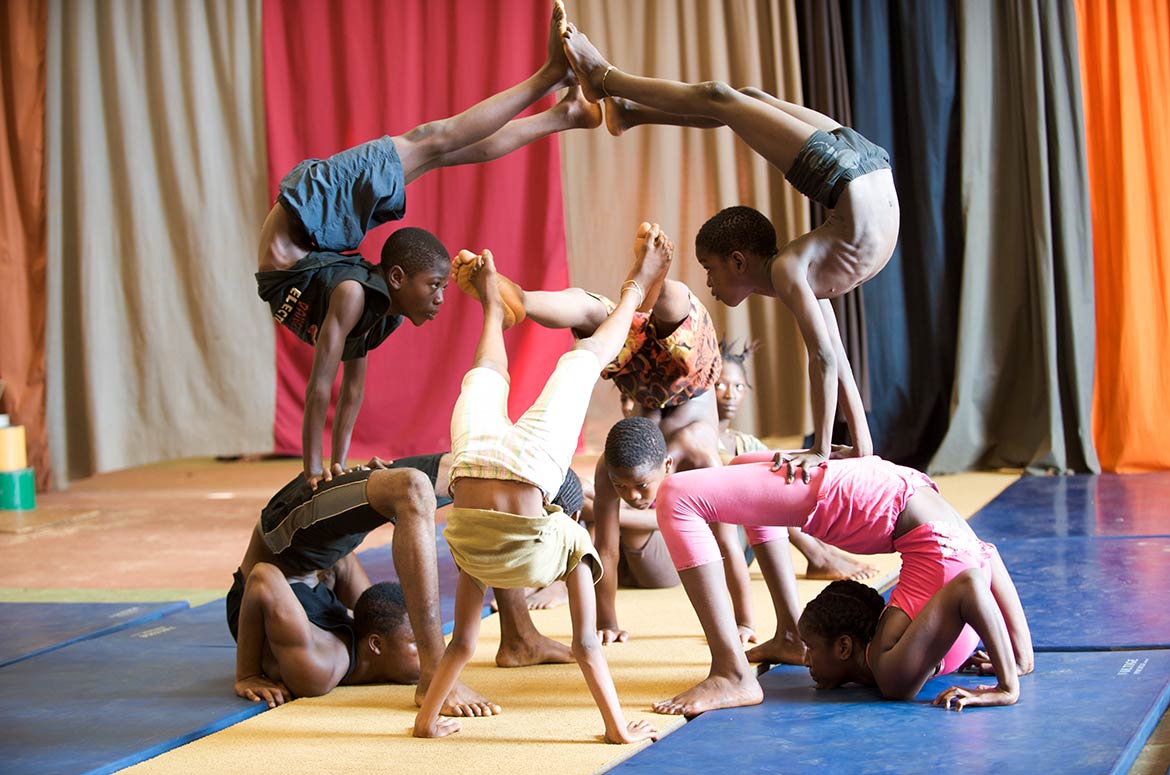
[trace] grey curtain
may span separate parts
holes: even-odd
[[[100,3],[53,0],[49,14],[47,119],[48,279],[47,361],[50,446],[57,483],[97,472],[178,457],[270,449],[274,394],[273,330],[253,289],[258,233],[266,208],[260,0],[109,0]]]
[[[1090,433],[1095,334],[1092,245],[1074,4],[1024,0],[1002,3],[962,0],[958,5],[960,55],[962,207],[965,244],[956,371],[949,428],[929,468],[947,473],[976,467],[1025,466],[1032,470],[1099,470]]]

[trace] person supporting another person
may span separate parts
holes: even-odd
[[[594,332],[561,357],[537,401],[513,425],[507,416],[508,360],[502,333],[504,306],[492,255],[461,253],[459,260],[474,264],[471,279],[484,308],[484,324],[473,367],[466,375],[452,418],[452,484],[455,500],[444,534],[460,572],[456,592],[456,618],[452,637],[414,724],[416,737],[441,737],[460,731],[460,722],[439,717],[443,697],[473,655],[480,627],[479,611],[486,587],[544,587],[559,579],[567,583],[573,634],[573,652],[605,723],[605,739],[615,744],[657,737],[657,730],[643,720],[626,723],[598,636],[594,585],[603,568],[584,528],[548,502],[565,477],[601,366],[616,356],[627,334],[636,307],[660,289],[674,248],[659,230],[644,223],[632,267],[613,312]]]

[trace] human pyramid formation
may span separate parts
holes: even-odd
[[[328,692],[340,683],[417,682],[415,736],[437,738],[460,730],[459,718],[499,714],[502,709],[458,680],[475,648],[486,587],[494,587],[503,632],[496,660],[501,667],[576,661],[601,712],[609,743],[657,739],[651,723],[624,719],[601,646],[630,637],[617,623],[617,583],[663,587],[681,581],[699,618],[713,657],[709,677],[654,708],[660,713],[688,715],[763,701],[751,661],[805,664],[821,689],[852,682],[876,685],[888,699],[912,699],[930,677],[964,668],[996,676],[996,684],[943,691],[934,702],[947,708],[1014,703],[1034,660],[1028,626],[1011,580],[994,547],[980,541],[924,474],[875,457],[863,409],[828,301],[873,277],[891,257],[899,230],[898,201],[885,151],[825,116],[754,89],[735,90],[723,83],[689,84],[632,75],[615,68],[568,19],[559,0],[551,18],[547,61],[533,76],[455,116],[298,165],[281,181],[279,198],[263,224],[257,282],[276,319],[316,348],[303,420],[304,470],[265,507],[227,599],[229,625],[238,642],[236,692],[269,705]],[[491,160],[554,132],[601,125],[603,101],[611,134],[642,124],[729,128],[832,214],[824,225],[780,248],[769,219],[749,207],[730,207],[713,216],[696,235],[696,254],[714,298],[733,307],[752,294],[778,297],[794,314],[808,350],[815,437],[808,451],[753,451],[725,427],[744,388],[743,351],[723,360],[708,311],[684,284],[666,277],[676,246],[656,223],[643,222],[634,235],[633,260],[615,301],[574,287],[556,291],[524,290],[497,272],[491,250],[450,255],[435,236],[419,228],[400,228],[386,240],[378,266],[353,253],[369,229],[404,215],[406,185],[430,169]],[[483,306],[483,329],[451,420],[451,451],[350,468],[344,463],[362,395],[366,355],[408,318],[416,327],[438,316],[450,277]],[[508,362],[502,331],[524,320],[573,331],[577,343],[560,360],[536,402],[513,424],[507,416]],[[586,494],[569,466],[597,378],[614,380],[629,414],[610,431],[591,491]],[[446,646],[439,625],[434,509],[453,497],[445,535],[458,569],[454,633]],[[746,568],[736,525],[742,523],[776,603],[777,632],[755,647]],[[353,552],[371,530],[394,522],[393,557],[402,585],[372,584]],[[890,603],[858,580],[874,573],[832,547],[859,554],[900,552],[904,564]],[[567,598],[574,630],[571,649],[539,634],[527,610]],[[788,541],[809,557],[809,575],[836,580],[800,613]],[[333,421],[331,466],[322,465],[322,437],[333,382],[342,362],[342,386]],[[829,445],[838,392],[854,446]],[[569,91],[554,107],[529,118],[514,116],[561,87]],[[593,535],[577,520],[585,510]]]

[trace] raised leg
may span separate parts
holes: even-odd
[[[565,12],[561,0],[556,0],[551,14],[547,59],[540,69],[530,77],[452,117],[423,124],[393,139],[403,168],[407,184],[432,167],[435,160],[445,155],[474,144],[494,134],[526,108],[557,89],[573,84],[575,77],[567,63],[560,42],[565,26]]]

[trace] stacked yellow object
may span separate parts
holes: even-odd
[[[0,415],[0,510],[32,510],[35,506],[35,479],[33,469],[27,467],[27,460],[25,442],[25,434],[23,426],[10,426],[7,415]]]

